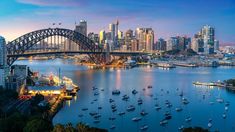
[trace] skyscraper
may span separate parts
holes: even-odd
[[[204,41],[200,35],[196,34],[195,34],[192,40],[191,47],[191,49],[198,53],[204,53]]]
[[[176,37],[170,37],[167,41],[167,51],[173,50],[177,50],[178,48],[179,43],[179,39]]]
[[[216,40],[214,42],[214,49],[215,51],[219,51],[219,42],[220,41]]]
[[[5,75],[6,75],[5,73],[6,69],[5,71],[6,67],[6,51],[5,47],[6,43],[4,38],[0,36],[0,87],[5,87]]]
[[[207,25],[202,28],[200,33],[198,34],[201,35],[202,38],[204,43],[204,53],[206,54],[210,54],[214,53],[214,46],[215,32],[214,28],[208,25]]]
[[[139,47],[138,47],[139,49],[137,50],[144,50],[149,52],[153,50],[154,38],[154,30],[153,32],[152,28],[137,28],[135,34],[136,39],[138,39],[139,43]]]
[[[80,20],[79,25],[76,25],[75,30],[76,31],[84,35],[85,36],[87,36],[87,21],[83,20]]]
[[[104,44],[106,38],[106,34],[104,30],[101,30],[99,34],[99,42],[100,44]]]
[[[163,38],[159,38],[161,39],[158,39],[156,46],[156,48],[154,49],[162,51],[166,51],[166,42]]]

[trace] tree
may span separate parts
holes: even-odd
[[[64,125],[60,124],[56,124],[58,125],[55,125],[53,131],[51,132],[65,132],[65,128]]]
[[[23,132],[23,128],[25,125],[26,124],[25,117],[20,114],[21,113],[16,112],[14,113],[10,116],[4,119],[5,118],[0,119],[0,131],[3,132],[1,131],[5,132],[3,131],[10,132],[14,132],[16,130],[19,132]]]
[[[24,132],[49,132],[51,131],[53,127],[51,122],[40,118],[35,118],[27,122],[26,126],[24,128]]]
[[[87,126],[84,124],[80,122],[77,124],[77,128],[78,132],[87,132],[88,126]]]
[[[72,123],[67,123],[69,124],[66,124],[65,128],[65,132],[75,132],[75,129],[73,128]]]

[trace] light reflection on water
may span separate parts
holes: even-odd
[[[18,61],[17,64],[27,64],[34,70],[44,73],[52,72],[56,73],[60,67],[63,75],[73,79],[73,81],[79,85],[81,89],[78,94],[77,98],[66,103],[65,107],[61,109],[53,119],[54,124],[59,123],[65,124],[69,122],[73,123],[75,126],[80,120],[95,127],[109,128],[112,124],[116,124],[116,129],[113,131],[124,131],[129,130],[138,131],[141,125],[146,124],[150,125],[148,131],[176,131],[182,124],[186,127],[193,126],[200,126],[206,128],[210,117],[212,120],[213,126],[210,130],[230,131],[234,131],[235,112],[235,93],[229,92],[224,89],[215,87],[211,88],[207,87],[196,87],[191,83],[194,81],[199,81],[206,82],[229,79],[234,77],[235,73],[235,69],[227,67],[213,68],[182,68],[178,67],[170,70],[165,70],[157,68],[146,67],[142,67],[126,70],[126,69],[94,70],[83,66],[73,65],[71,61],[62,60],[56,59],[57,60],[41,61],[34,61],[30,63],[27,61]],[[126,111],[126,107],[131,104],[136,106],[136,110],[121,117],[116,112],[112,114],[110,106],[109,99],[110,98],[114,99],[117,106],[118,111]],[[89,114],[89,112],[94,111],[98,112],[97,108],[102,105],[102,110],[98,111],[102,115],[100,124],[94,124],[93,119]],[[229,109],[227,112],[227,118],[223,120],[222,115],[225,111],[225,104],[215,102],[218,97],[222,98],[226,101],[230,101]],[[172,118],[165,127],[161,127],[159,123],[164,117],[165,111],[169,111],[172,115]],[[137,123],[131,120],[133,117],[140,116],[140,113],[144,108],[149,114]],[[179,94],[181,90],[190,102],[188,105],[182,105]],[[111,92],[114,89],[120,89],[122,95],[116,96],[112,96]],[[130,95],[130,100],[126,102],[120,98],[125,94]],[[171,109],[165,107],[165,100],[169,100],[173,106]],[[92,90],[92,86],[98,87],[99,96],[94,96],[94,91]],[[157,112],[154,107],[157,102],[163,109]],[[137,105],[137,101],[140,96],[143,100],[143,105],[139,106]],[[192,121],[186,124],[185,119],[188,116],[192,116]],[[176,112],[175,108],[179,106],[183,108],[183,112]],[[107,119],[112,116],[115,116],[117,120],[111,121]],[[134,95],[130,92],[135,89],[140,93]],[[82,111],[81,109],[86,107],[90,109],[86,112]],[[147,85],[153,85],[153,89],[147,89]],[[77,116],[82,113],[84,117],[80,118]],[[210,102],[214,102],[214,104],[210,106]],[[146,88],[145,92],[142,88]],[[104,88],[104,92],[100,90]],[[166,94],[168,90],[170,94]],[[153,98],[159,98],[156,100]],[[152,93],[153,97],[150,96]]]

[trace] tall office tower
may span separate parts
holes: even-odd
[[[119,37],[118,39],[119,29],[119,21],[117,19],[115,26],[115,38],[114,42],[115,46],[118,46],[119,45],[118,42]]]
[[[195,34],[192,40],[191,47],[191,49],[200,54],[204,52],[204,41],[201,37],[200,35],[196,34]]]
[[[206,54],[210,54],[214,53],[214,45],[215,33],[215,29],[212,27],[207,25],[205,26],[201,29],[201,30],[200,34],[204,42],[204,53]]]
[[[170,37],[167,41],[167,51],[173,50],[177,50],[178,49],[179,41],[178,37]]]
[[[118,39],[123,39],[123,32],[119,30],[118,33]]]
[[[216,40],[214,42],[214,49],[215,51],[219,51],[219,42],[220,41]]]
[[[148,51],[152,51],[154,42],[154,30],[153,32],[152,28],[137,28],[135,34],[136,39],[140,40],[139,41],[139,47],[138,47],[140,51],[144,50],[150,52]]]
[[[112,23],[110,24],[109,25],[110,39],[108,39],[114,42],[115,40],[115,24]]]
[[[84,35],[85,36],[87,36],[87,21],[83,20],[80,20],[79,25],[76,25],[75,27],[75,31],[76,31]]]
[[[139,41],[137,39],[133,38],[131,41],[131,51],[138,51]]]
[[[6,51],[5,47],[6,43],[4,38],[0,36],[0,87],[5,87],[5,83],[6,71]]]
[[[157,42],[155,50],[164,51],[166,51],[166,42],[163,38],[159,38]]]
[[[90,39],[97,44],[98,42],[99,44],[99,35],[94,33],[95,32],[90,32],[88,35],[89,40]]]
[[[131,40],[133,39],[133,30],[130,29],[126,31],[124,41],[126,42],[124,42],[127,47],[128,50],[131,50],[132,48]]]
[[[106,34],[104,30],[101,30],[99,34],[99,44],[104,44],[104,43],[106,39]]]
[[[185,36],[181,37],[182,36],[177,36],[179,42],[177,48],[179,50],[183,51],[189,48],[190,48],[191,40],[191,38]]]

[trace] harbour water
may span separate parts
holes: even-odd
[[[65,105],[55,116],[53,120],[53,124],[61,123],[62,124],[66,124],[70,122],[75,126],[79,122],[83,122],[92,126],[108,129],[110,131],[117,131],[117,132],[130,130],[133,131],[140,131],[140,127],[145,124],[149,125],[147,131],[170,131],[168,132],[178,131],[178,128],[183,125],[184,127],[197,126],[208,128],[208,120],[212,118],[212,126],[209,130],[217,130],[226,132],[235,131],[235,112],[235,93],[227,91],[226,89],[214,87],[197,87],[192,84],[195,81],[208,82],[229,79],[235,77],[235,68],[229,67],[220,67],[216,68],[204,67],[191,68],[183,67],[177,67],[173,69],[167,70],[159,68],[146,66],[142,67],[138,67],[131,69],[113,69],[97,70],[74,64],[72,60],[68,60],[54,59],[56,60],[32,61],[30,62],[26,60],[17,61],[16,64],[27,64],[32,70],[44,73],[52,72],[56,74],[61,67],[62,76],[70,77],[81,89],[73,100],[67,101]],[[172,117],[165,126],[160,126],[159,122],[165,118],[165,111],[171,112]],[[89,115],[90,112],[98,112],[101,116],[99,119],[100,123],[94,123],[94,118]],[[117,111],[112,113],[111,105],[109,98],[113,99],[117,107]],[[182,104],[181,97],[178,95],[183,92],[183,96],[190,102],[186,105]],[[136,109],[132,112],[127,112],[126,109],[129,105],[134,105]],[[121,95],[112,95],[113,89],[117,89],[121,91]],[[122,97],[125,93],[130,97],[128,101],[123,101]],[[139,114],[143,109],[149,114],[143,117]],[[135,117],[142,117],[141,121],[135,122],[131,120]],[[165,102],[167,100],[172,104],[172,108],[167,108]],[[227,112],[225,109],[225,102],[230,102]],[[185,120],[189,115],[193,120],[190,122],[186,122]],[[157,103],[162,109],[158,111],[154,108]],[[138,105],[138,100],[140,97],[143,101],[143,105]],[[220,103],[215,100],[218,98],[222,98],[224,102]],[[183,109],[180,113],[174,109],[179,107]],[[134,89],[139,92],[135,95],[131,94]],[[117,113],[124,111],[125,115],[119,116]],[[117,127],[112,130],[110,128],[113,124]],[[109,120],[110,117],[116,117],[113,121]],[[227,117],[225,119],[221,116],[225,113]],[[147,88],[148,85],[152,85],[154,88]],[[83,108],[88,108],[88,111],[82,111]],[[99,89],[93,90],[93,86],[97,87]],[[102,109],[98,109],[98,107],[102,107]]]

